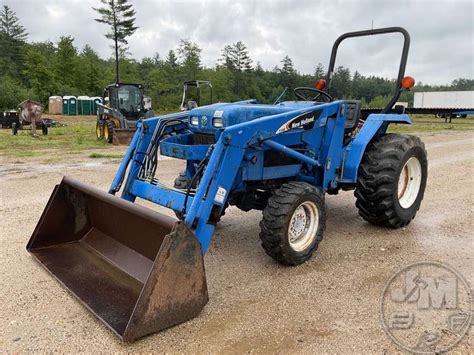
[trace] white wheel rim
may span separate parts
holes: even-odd
[[[298,206],[294,211],[289,223],[288,234],[289,243],[291,248],[296,251],[303,251],[310,245],[316,236],[319,224],[319,210],[315,203],[311,201],[305,201]]]
[[[405,164],[401,170],[398,182],[398,200],[401,207],[405,209],[411,207],[417,198],[420,190],[422,177],[422,172],[421,165],[419,161],[416,157],[410,157]]]

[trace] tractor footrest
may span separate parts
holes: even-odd
[[[206,155],[210,145],[201,144],[197,144],[194,139],[194,134],[190,133],[189,134],[185,134],[173,136],[165,139],[160,142],[160,150],[161,154],[167,156],[179,159],[188,160],[202,160]]]

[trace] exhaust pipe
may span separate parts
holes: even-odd
[[[207,285],[200,243],[188,227],[172,218],[114,196],[70,178],[64,177],[61,183],[56,186],[38,223],[27,245],[27,249],[41,265],[94,314],[122,339],[127,342],[195,318],[208,300]]]

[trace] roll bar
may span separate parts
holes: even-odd
[[[393,106],[399,98],[401,91],[401,83],[405,74],[406,66],[410,43],[410,37],[408,32],[403,27],[386,27],[388,28],[383,28],[359,31],[346,33],[337,38],[332,48],[332,50],[326,80],[327,84],[324,91],[328,92],[330,88],[331,83],[334,73],[334,69],[338,47],[342,41],[348,38],[359,37],[392,33],[401,33],[404,38],[404,42],[401,57],[398,75],[394,94],[388,105],[382,110],[382,114],[388,112]]]

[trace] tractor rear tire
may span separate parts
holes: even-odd
[[[260,224],[261,231],[260,236],[262,246],[266,253],[279,263],[292,266],[301,264],[308,260],[318,247],[323,235],[326,223],[326,209],[323,194],[312,185],[302,182],[291,182],[283,185],[271,195],[263,212],[263,218]]]
[[[116,127],[113,121],[107,120],[104,125],[103,130],[103,134],[104,138],[107,143],[113,143],[113,139],[114,131]]]
[[[365,220],[375,225],[393,228],[399,228],[408,225],[415,216],[421,204],[424,194],[427,178],[427,155],[424,144],[417,136],[394,134],[386,134],[375,139],[367,147],[358,170],[358,180],[354,194],[356,198],[356,206],[359,210],[360,216]]]

